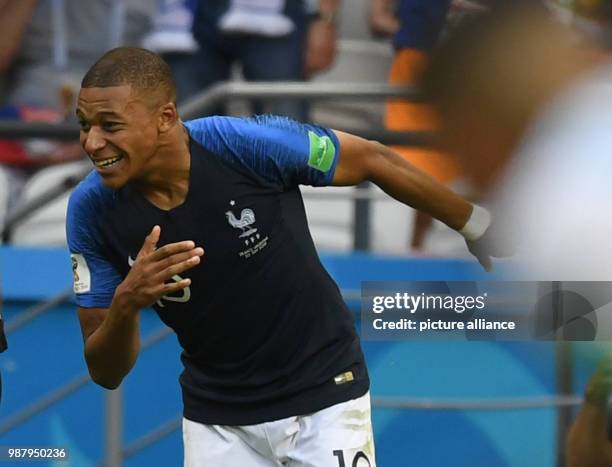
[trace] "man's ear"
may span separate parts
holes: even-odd
[[[158,125],[158,129],[160,133],[164,133],[168,131],[173,128],[176,123],[179,119],[177,109],[175,103],[169,102],[164,104],[159,108]]]

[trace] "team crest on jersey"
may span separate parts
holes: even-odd
[[[189,301],[191,295],[189,286],[188,286],[181,290],[182,294],[181,296],[175,296],[165,295],[160,298],[156,303],[159,307],[166,307],[162,301],[164,300],[168,301],[184,303]],[[179,282],[184,279],[179,275],[174,274],[171,279],[175,282]],[[128,256],[128,263],[131,268],[135,261],[131,256]]]
[[[240,231],[238,238],[242,239],[246,248],[239,252],[239,256],[245,258],[249,258],[260,251],[267,246],[268,240],[268,236],[262,237],[255,225],[256,219],[254,211],[248,207],[240,211],[239,217],[231,210],[226,211],[225,215],[228,222],[232,227]],[[235,206],[235,200],[230,200],[230,206]]]

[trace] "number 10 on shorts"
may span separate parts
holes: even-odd
[[[344,450],[334,450],[333,454],[338,460],[338,467],[372,467],[369,459],[366,454],[362,451],[358,451],[353,458],[351,463],[347,465],[345,459]]]

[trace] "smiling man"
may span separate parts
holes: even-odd
[[[182,123],[176,111],[174,83],[167,66],[157,55],[143,49],[119,48],[106,53],[84,77],[78,100],[81,142],[96,168],[73,192],[68,208],[67,233],[74,266],[74,284],[85,345],[85,358],[93,381],[109,389],[117,387],[133,366],[139,353],[139,311],[151,305],[163,321],[175,331],[182,346],[185,466],[292,466],[375,465],[369,396],[369,379],[352,318],[336,286],[319,261],[309,230],[298,185],[351,185],[370,179],[397,199],[425,211],[463,233],[484,266],[491,260],[479,241],[489,225],[489,215],[414,168],[383,145],[340,132],[270,116],[246,118],[212,117]]]

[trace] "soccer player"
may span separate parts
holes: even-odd
[[[471,249],[487,269],[491,259],[480,243],[491,219],[485,210],[475,207],[405,161],[383,145],[344,133],[271,116],[246,118],[217,117],[181,122],[175,104],[175,87],[167,65],[155,54],[144,49],[120,48],[106,53],[83,77],[77,107],[81,142],[96,169],[72,192],[67,215],[67,235],[73,263],[74,284],[85,345],[85,357],[92,379],[105,388],[116,388],[132,368],[139,354],[139,311],[152,305],[162,320],[175,331],[182,346],[185,466],[375,466],[370,410],[368,373],[350,314],[336,286],[319,261],[309,230],[298,185],[352,185],[370,179],[398,200],[425,211],[463,233]]]

